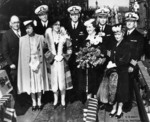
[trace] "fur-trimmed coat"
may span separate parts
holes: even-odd
[[[59,40],[57,49],[56,49],[54,40],[55,36],[54,37],[52,28],[48,28],[46,31],[45,35],[46,41],[48,45],[49,51],[51,51],[52,55],[55,55],[51,57],[53,57],[53,62],[50,64],[48,64],[50,68],[50,75],[49,79],[51,83],[51,87],[54,92],[58,90],[58,87],[62,89],[59,90],[64,90],[71,89],[73,88],[72,83],[71,76],[69,68],[67,64],[67,62],[70,57],[72,51],[71,48],[71,42],[66,39],[64,35],[60,35],[60,39]],[[62,61],[58,62],[56,61],[54,57],[57,55],[59,55],[63,56],[63,57]]]

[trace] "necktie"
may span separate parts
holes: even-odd
[[[131,32],[127,31],[127,36],[131,34],[129,33]]]
[[[76,29],[76,25],[74,23],[74,29]]]
[[[17,36],[20,37],[19,31],[16,31]]]

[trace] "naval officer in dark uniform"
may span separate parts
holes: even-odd
[[[79,6],[72,6],[67,9],[68,13],[69,11],[70,19],[68,23],[66,23],[65,27],[72,40],[71,39],[72,43],[72,52],[73,50],[71,57],[69,61],[69,67],[71,71],[72,79],[73,83],[73,87],[74,87],[72,92],[71,95],[72,96],[71,101],[72,101],[76,100],[77,96],[78,93],[79,95],[78,88],[78,75],[79,69],[77,69],[76,56],[76,52],[78,52],[80,47],[82,46],[83,41],[84,41],[86,36],[85,35],[85,28],[83,24],[80,20],[81,7]]]
[[[48,13],[49,9],[47,5],[42,5],[40,6],[35,9],[35,14],[38,15],[39,20],[38,18],[37,23],[37,27],[36,25],[35,31],[37,34],[44,35],[45,34],[45,30],[49,27],[50,27],[50,21],[48,19]]]
[[[127,30],[125,34],[125,40],[129,43],[130,47],[131,57],[130,66],[128,70],[129,74],[130,82],[130,94],[131,96],[129,102],[125,107],[129,108],[129,110],[132,108],[133,98],[134,93],[133,92],[134,86],[133,85],[135,80],[138,76],[138,71],[137,62],[140,60],[143,53],[144,39],[143,35],[139,32],[138,32],[136,28],[137,28],[137,22],[139,19],[139,17],[137,13],[133,12],[127,12],[125,15],[126,24],[126,28]]]

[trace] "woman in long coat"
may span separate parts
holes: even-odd
[[[57,19],[53,21],[52,28],[49,28],[46,30],[45,37],[47,41],[49,50],[52,54],[53,56],[51,57],[54,57],[52,62],[48,64],[50,68],[51,72],[50,76],[51,86],[52,90],[54,94],[54,101],[53,106],[54,104],[54,110],[58,105],[58,90],[60,90],[61,94],[61,103],[64,110],[66,105],[65,101],[66,91],[66,90],[71,89],[73,88],[72,83],[70,72],[68,67],[67,62],[72,52],[71,45],[71,43],[65,29],[59,24],[61,24],[59,19]]]
[[[24,36],[20,38],[19,51],[18,70],[18,94],[24,93],[25,92],[30,95],[31,93],[32,103],[32,110],[41,109],[42,109],[41,98],[42,93],[50,89],[47,75],[46,66],[43,56],[43,49],[44,37],[41,35],[35,34],[34,31],[34,27],[35,27],[32,20],[27,20],[29,21],[25,21],[24,24],[25,25],[27,34]],[[37,94],[37,100],[36,97],[36,92]]]
[[[116,96],[112,111],[110,113],[110,117],[113,117],[116,113],[116,118],[120,118],[123,114],[122,108],[125,102],[127,102],[129,98],[129,79],[128,70],[130,59],[130,51],[128,43],[125,42],[124,37],[124,32],[122,30],[122,25],[120,24],[116,25],[115,25],[112,29],[114,33],[114,36],[117,42],[113,49],[111,51],[111,57],[110,55],[111,61],[113,63],[107,63],[109,64],[107,65],[111,64],[117,67],[116,68],[118,75],[118,82],[117,87]],[[108,67],[110,66],[106,66]]]

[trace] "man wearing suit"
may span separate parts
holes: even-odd
[[[72,51],[73,51],[69,61],[69,67],[71,71],[72,78],[73,84],[73,88],[74,86],[73,93],[72,92],[71,96],[74,98],[72,99],[73,101],[75,97],[76,99],[77,98],[74,94],[79,94],[77,93],[79,86],[79,79],[81,78],[78,78],[78,74],[79,72],[77,68],[76,57],[76,52],[78,52],[80,47],[81,47],[83,42],[85,39],[85,28],[82,22],[79,20],[80,18],[81,7],[79,6],[72,6],[67,9],[70,15],[70,19],[72,19],[67,23],[66,23],[65,27],[70,36],[72,40],[71,39],[72,43]],[[80,98],[78,96],[79,100]],[[72,95],[74,95],[74,97],[73,96]]]
[[[19,37],[22,36],[23,33],[22,32],[20,29],[20,22],[19,18],[15,15],[14,15],[12,16],[11,16],[9,24],[10,25],[10,29],[5,33],[3,34],[2,41],[2,49],[3,55],[6,60],[8,64],[8,67],[6,69],[7,72],[11,82],[14,89],[14,92],[16,95],[17,91],[17,69],[18,61],[19,45]]]
[[[130,66],[128,70],[130,79],[130,95],[131,95],[129,103],[128,103],[127,107],[131,108],[132,107],[133,97],[133,93],[134,95],[133,90],[134,89],[133,86],[134,81],[138,76],[138,71],[137,62],[140,60],[143,53],[144,39],[143,35],[139,32],[138,32],[136,28],[137,28],[137,22],[139,18],[138,14],[133,12],[128,12],[125,14],[126,26],[127,30],[125,34],[125,40],[129,43],[130,47],[131,57]]]
[[[39,20],[37,20],[37,25],[35,29],[35,31],[37,34],[44,35],[45,34],[45,30],[49,27],[50,27],[50,23],[48,19],[48,10],[49,10],[47,5],[42,5],[38,7],[35,9],[35,14],[38,15]]]

